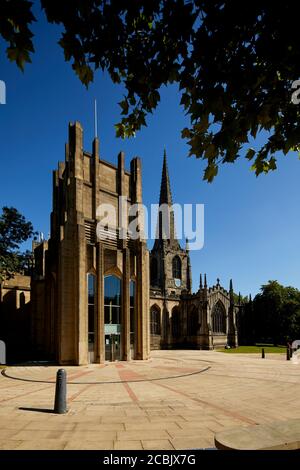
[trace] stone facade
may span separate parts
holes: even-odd
[[[30,342],[31,314],[30,303],[31,295],[31,277],[26,275],[16,274],[13,278],[0,283],[0,323],[1,327],[0,334],[0,340],[4,341],[7,347],[7,357],[12,361],[14,361],[26,358],[30,352],[31,347]]]
[[[208,288],[205,274],[204,279],[204,285],[201,275],[199,289],[195,294],[191,294],[191,267],[188,243],[187,241],[185,250],[181,247],[176,237],[171,189],[168,171],[166,154],[164,154],[159,204],[169,207],[168,217],[167,230],[163,227],[161,214],[158,220],[158,236],[150,253],[150,341],[151,349],[176,348],[187,348],[208,349],[221,348],[227,346],[234,347],[238,345],[236,322],[236,318],[239,308],[234,302],[232,280],[228,291],[221,287],[218,279],[216,286]]]
[[[150,254],[141,235],[135,240],[120,227],[120,210],[128,223],[132,220],[127,208],[125,214],[119,203],[121,197],[129,204],[142,203],[142,185],[141,162],[138,157],[131,159],[130,172],[125,170],[124,153],[119,153],[117,166],[101,159],[99,155],[99,142],[97,138],[93,141],[92,154],[83,150],[83,131],[80,123],[69,124],[69,136],[65,151],[65,159],[53,173],[53,203],[50,238],[34,244],[35,269],[32,277],[19,276],[1,285],[1,315],[5,322],[5,335],[0,338],[8,341],[10,350],[34,351],[36,358],[51,358],[61,364],[86,364],[90,362],[102,363],[106,360],[149,359],[151,349],[174,348],[187,348],[210,349],[237,345],[236,316],[239,308],[234,302],[232,281],[228,292],[218,283],[212,287],[207,286],[206,275],[201,279],[198,291],[193,294],[191,290],[192,278],[188,242],[183,249],[176,236],[171,190],[166,153],[164,155],[159,203],[165,212],[166,218],[161,211],[158,217],[156,240]],[[100,216],[97,208],[104,203],[116,209],[116,219],[108,219],[106,226],[97,229]]]
[[[99,139],[94,139],[92,155],[83,150],[83,132],[80,124],[76,122],[69,125],[69,140],[66,146],[65,160],[53,174],[53,210],[51,216],[51,238],[35,249],[37,271],[32,282],[32,297],[33,301],[32,318],[32,339],[37,350],[42,350],[57,360],[61,364],[85,364],[89,362],[102,362],[106,359],[147,359],[149,355],[149,306],[148,251],[143,240],[120,239],[119,234],[119,196],[125,197],[129,204],[142,202],[141,162],[139,158],[132,159],[129,174],[124,167],[124,153],[118,155],[118,167],[99,159]],[[111,237],[96,238],[97,208],[100,204],[111,204],[116,210],[117,220],[112,220],[107,227]],[[111,299],[107,312],[117,312],[118,321],[105,323],[105,286],[109,280],[111,289],[116,285],[120,286],[117,296],[121,300],[116,307]],[[88,279],[92,279],[92,294],[90,288]],[[131,296],[131,288],[135,291]]]

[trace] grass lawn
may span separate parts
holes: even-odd
[[[256,353],[261,354],[262,350],[263,347],[265,351],[265,354],[272,353],[286,353],[286,347],[278,346],[270,346],[260,345],[258,346],[254,345],[256,346],[240,346],[236,348],[228,349],[218,349],[217,351],[221,352],[232,353]]]

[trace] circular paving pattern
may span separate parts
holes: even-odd
[[[80,367],[80,372],[77,367],[66,367],[67,375],[67,383],[79,385],[90,384],[111,384],[154,381],[182,378],[203,373],[210,369],[212,366],[207,366],[200,369],[198,368],[176,367],[173,365],[161,367],[163,366],[146,367],[141,373],[132,371],[130,366],[137,365],[135,361],[128,363],[119,362],[102,364],[101,365],[95,364]],[[59,369],[59,366],[37,366],[26,365],[24,366],[5,368],[1,373],[5,378],[27,382],[44,383],[55,383],[56,379],[55,371]],[[112,372],[115,368],[118,372],[120,378],[115,380],[111,380]]]
[[[75,367],[65,367],[68,379],[67,394],[68,414],[58,415],[53,412],[56,374],[60,366],[42,364],[8,367],[0,377],[0,449],[60,449],[153,450],[209,448],[214,447],[214,437],[216,433],[235,427],[249,426],[300,417],[300,366],[285,360],[285,355],[269,355],[264,359],[255,355],[226,354],[213,351],[178,350],[174,351],[153,351],[150,361],[121,362]]]

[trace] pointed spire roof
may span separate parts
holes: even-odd
[[[164,152],[163,165],[161,182],[160,195],[159,204],[167,204],[171,206],[172,204],[172,198],[170,182],[168,168],[167,163],[167,159],[166,150],[164,147]]]
[[[181,250],[179,242],[176,235],[175,224],[175,218],[174,214],[171,190],[170,181],[168,170],[166,150],[164,149],[163,165],[162,172],[161,184],[159,202],[159,206],[163,206],[158,209],[159,210],[157,228],[156,235],[156,239],[154,245],[153,250],[164,249],[168,246],[171,246],[173,250]]]
[[[202,275],[200,272],[200,289],[202,289],[203,288]]]

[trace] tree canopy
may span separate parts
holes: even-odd
[[[286,344],[286,341],[300,339],[300,291],[292,286],[284,287],[276,281],[272,280],[261,287],[261,292],[255,296],[255,298],[244,306],[242,313],[241,323],[243,323],[243,330],[246,342],[251,343],[262,341],[271,341],[275,344]]]
[[[293,82],[300,78],[300,52],[298,34],[298,16],[295,10],[295,3],[290,0],[283,2],[257,1],[248,2],[199,0],[192,1],[178,0],[62,0],[58,2],[51,0],[40,0],[49,22],[61,25],[63,30],[59,44],[63,48],[66,61],[70,61],[75,72],[86,87],[94,78],[94,73],[98,68],[108,71],[113,82],[123,84],[127,93],[120,103],[122,117],[116,128],[117,137],[129,137],[146,124],[147,115],[155,110],[160,100],[160,87],[177,82],[181,95],[181,104],[189,119],[190,125],[181,131],[190,146],[190,154],[206,162],[204,178],[212,182],[221,163],[233,163],[239,157],[248,159],[256,175],[276,169],[277,152],[281,151],[285,154],[291,150],[297,150],[300,143],[299,106],[292,102]],[[1,0],[0,34],[8,44],[6,56],[22,68],[29,61],[34,50],[31,28],[34,19],[31,2],[25,0]],[[252,143],[260,131],[266,131],[260,147]]]
[[[26,221],[25,217],[12,207],[3,207],[0,217],[0,281],[12,278],[16,272],[17,273],[27,269],[32,255],[29,251],[22,253],[19,251],[20,245],[34,235],[33,227],[31,221]]]

